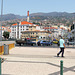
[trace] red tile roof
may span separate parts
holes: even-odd
[[[27,33],[30,32],[43,32],[52,33],[48,31],[45,31],[35,30],[33,31],[22,31],[22,33],[27,32]]]
[[[22,21],[21,24],[21,25],[28,24],[33,24],[31,23],[26,21]]]
[[[2,26],[2,28],[7,28],[3,26]]]
[[[16,23],[17,24],[13,24],[13,26],[18,24]]]
[[[12,30],[7,27],[2,26],[2,28],[5,28],[1,30],[7,30],[5,31],[12,32],[10,31]]]
[[[26,21],[22,21],[21,24],[22,25],[29,24],[33,24],[31,23]],[[14,26],[18,24],[16,23],[14,24],[12,25]]]
[[[57,29],[57,27],[44,27],[44,29]]]

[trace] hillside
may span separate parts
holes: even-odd
[[[74,22],[72,21],[75,21],[75,13],[59,12],[55,12],[45,13],[40,12],[38,13],[34,13],[30,14],[30,20],[37,21],[35,20],[39,21],[47,19],[48,20],[49,20],[51,24],[57,24],[55,23],[59,24],[57,23],[62,23],[66,25],[70,25]],[[5,14],[7,15],[3,15],[3,22],[4,20],[3,25],[12,25],[12,24],[17,22],[20,21],[26,20],[27,17],[26,16],[22,16],[13,14]],[[1,17],[0,15],[0,19],[1,21]],[[1,23],[1,22],[0,21],[0,23]]]
[[[6,14],[2,16],[2,20],[4,21],[8,20],[19,19],[25,18],[27,17],[23,16],[12,14]],[[1,14],[0,16],[0,21],[1,19]]]
[[[75,14],[73,13],[61,12],[56,12],[44,13],[38,12],[40,13],[34,13],[30,14],[30,18],[33,19],[33,17],[37,17],[37,20],[39,16],[40,17],[42,21],[43,17],[45,19],[48,17],[60,17],[71,18],[75,18]],[[26,18],[26,16],[22,16],[13,14],[5,14],[4,16],[3,14],[3,19],[4,21],[8,20],[19,19]],[[0,15],[0,19],[1,21],[1,17]]]

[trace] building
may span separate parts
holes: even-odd
[[[65,38],[67,37],[67,35],[68,29],[61,27],[62,28],[55,26],[57,27],[44,27],[45,32],[46,31],[50,31],[52,33],[51,36],[53,38],[59,38],[59,36],[61,36]]]
[[[29,31],[41,30],[43,30],[39,27],[41,26],[36,25],[33,25],[29,26]]]
[[[41,40],[48,40],[48,39],[50,32],[46,31],[35,30],[33,31],[23,31],[21,36],[22,38],[23,39],[28,38]]]
[[[26,31],[33,30],[37,29],[35,30],[40,30],[40,26],[34,24],[26,21],[21,21],[23,22],[19,22],[17,23],[12,25],[11,28],[11,38],[20,39],[21,39],[21,32]]]

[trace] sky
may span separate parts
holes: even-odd
[[[3,14],[10,14],[11,13],[17,15],[26,16],[27,14],[28,9],[30,11],[30,15],[32,13],[42,12],[44,13],[55,12],[66,12],[71,13],[75,12],[75,0],[3,0],[3,10]],[[1,14],[1,2],[2,0],[0,0],[0,16]]]

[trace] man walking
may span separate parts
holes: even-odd
[[[57,57],[59,57],[60,53],[62,53],[61,56],[62,57],[64,57],[64,55],[65,43],[62,37],[61,38],[59,41],[60,47],[60,51],[61,52],[57,53]]]

